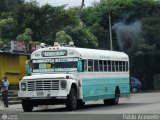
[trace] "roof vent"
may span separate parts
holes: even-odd
[[[69,42],[69,46],[72,47],[74,47],[74,42]]]
[[[45,48],[46,44],[44,43],[40,43],[40,47],[43,48]]]
[[[54,46],[56,47],[60,46],[58,42],[54,42]]]

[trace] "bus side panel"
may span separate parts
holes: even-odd
[[[93,77],[95,78],[83,78],[82,81],[83,100],[86,101],[90,100],[107,99],[114,98],[115,93],[115,89],[117,85],[118,86],[120,90],[121,94],[121,96],[128,96],[129,94],[129,78],[127,77],[122,78],[116,77],[117,78],[113,77],[109,77],[99,78]]]
[[[115,85],[111,83],[110,85],[107,78],[97,78],[93,77],[95,78],[86,78],[82,79],[82,83],[83,99],[84,101],[95,100],[101,99],[114,98],[114,93],[113,89]]]
[[[98,90],[97,92],[98,86],[96,82],[96,79],[92,78],[85,78],[83,79],[82,80],[82,85],[83,97],[83,101],[94,100],[98,100]]]
[[[126,78],[121,78],[119,79],[120,83],[119,85],[121,94],[121,97],[127,97],[130,93],[130,86],[129,77],[124,77]]]

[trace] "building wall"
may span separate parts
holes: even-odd
[[[20,79],[25,75],[25,61],[27,60],[27,56],[25,55],[14,54],[8,53],[0,53],[0,75],[1,79],[5,74],[7,76],[9,81],[11,85],[16,85],[18,84]]]
[[[26,75],[25,65],[26,65],[27,56],[25,55],[20,55],[19,58],[19,71],[20,69],[19,73],[20,81],[23,77],[24,76]]]

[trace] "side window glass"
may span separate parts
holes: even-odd
[[[119,71],[122,72],[122,61],[119,61]]]
[[[115,72],[115,63],[116,62],[112,61],[112,72]]]
[[[115,61],[116,71],[119,71],[118,66],[118,61]]]
[[[126,71],[130,70],[128,68],[128,62],[126,62]]]
[[[101,60],[99,60],[99,63],[100,71],[103,71],[103,61]]]
[[[94,60],[94,71],[97,72],[99,71],[98,60]]]
[[[82,62],[83,66],[83,70],[82,68],[83,71],[87,71],[87,60],[83,60]]]
[[[104,71],[107,71],[107,61],[103,61],[104,63]]]
[[[108,71],[111,72],[111,61],[108,61]]]
[[[89,72],[93,71],[93,60],[88,60],[88,70]]]
[[[125,65],[125,61],[121,62],[123,63],[123,71],[127,71],[126,70],[125,67],[126,69]]]

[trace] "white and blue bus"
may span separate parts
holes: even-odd
[[[31,72],[30,76],[26,76],[21,80],[19,84],[20,90],[18,91],[18,95],[22,100],[22,104],[23,110],[27,112],[33,110],[33,107],[40,105],[45,105],[66,104],[66,108],[69,110],[74,110],[78,107],[82,106],[88,101],[103,100],[105,104],[112,104],[116,105],[119,101],[119,97],[128,96],[130,92],[129,81],[129,59],[128,55],[122,52],[111,51],[107,50],[102,50],[81,48],[71,47],[56,46],[52,47],[48,47],[39,49],[35,51],[31,54],[31,61],[30,59],[31,67]]]

